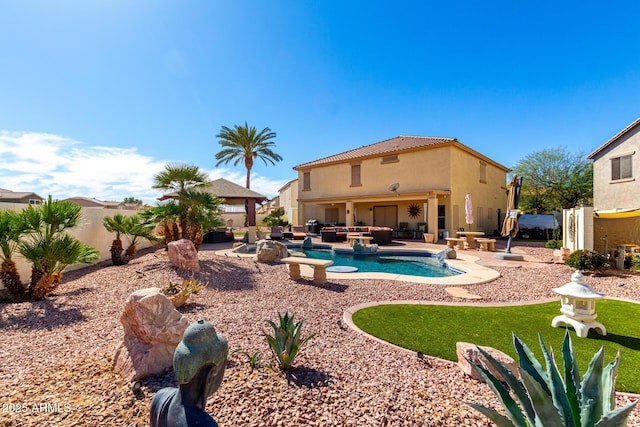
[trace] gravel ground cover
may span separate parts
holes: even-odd
[[[454,363],[427,357],[420,359],[413,353],[379,343],[348,329],[341,320],[345,308],[368,301],[402,299],[461,302],[445,292],[442,286],[389,281],[353,280],[316,285],[309,280],[289,281],[284,264],[256,264],[249,258],[220,257],[207,249],[200,253],[201,272],[194,276],[209,286],[180,310],[190,322],[201,318],[209,321],[228,339],[231,350],[239,348],[251,355],[260,351],[262,366],[252,370],[247,358],[239,351],[230,358],[222,387],[209,399],[207,409],[222,426],[489,426],[488,420],[461,403],[468,401],[499,407],[488,387],[464,376]],[[114,267],[104,264],[66,273],[58,294],[44,301],[24,303],[0,303],[0,426],[147,426],[151,399],[159,388],[176,385],[172,371],[142,381],[142,389],[137,393],[111,369],[112,356],[124,333],[119,318],[128,295],[140,288],[165,285],[186,275],[170,266],[164,252],[153,248],[143,252],[127,266]],[[478,261],[499,271],[502,277],[489,283],[464,287],[483,298],[483,302],[529,301],[557,297],[551,290],[569,281],[572,270],[566,265],[549,263],[553,251],[534,245],[530,247],[519,243],[512,249],[527,254],[527,261],[505,266],[486,257]],[[303,334],[317,334],[301,351],[294,369],[287,374],[265,367],[271,355],[262,334],[269,331],[264,319],[277,319],[277,312],[287,310],[304,320]],[[628,274],[586,277],[590,286],[611,296],[640,300],[640,276]],[[640,409],[636,409],[628,425],[640,427]],[[638,396],[619,395],[618,406],[634,401]]]

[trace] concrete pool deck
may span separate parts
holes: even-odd
[[[476,250],[456,250],[456,259],[447,259],[446,263],[452,268],[465,273],[447,277],[425,277],[385,273],[369,272],[341,273],[327,272],[327,280],[393,280],[417,283],[436,284],[447,286],[455,286],[476,284],[488,282],[500,278],[500,273],[490,267],[495,266],[504,266],[515,267],[526,264],[537,265],[545,265],[538,260],[532,259],[514,247],[512,252],[523,255],[523,261],[512,261],[495,258],[494,254],[498,252],[504,253],[504,249],[498,249],[494,252],[488,252]],[[416,240],[395,240],[393,245],[379,247],[379,253],[391,251],[395,252],[412,251],[424,251],[434,254],[446,250],[446,244],[428,243]],[[203,245],[204,250],[210,249],[216,251],[216,255],[230,257],[252,257],[256,254],[243,254],[234,252],[230,242],[222,249],[221,244]],[[341,242],[329,244],[321,242],[319,238],[312,236],[312,244],[317,245],[323,245],[343,249],[350,249],[346,242]],[[302,276],[309,279],[313,279],[313,268],[303,265],[299,267]],[[299,245],[303,241],[281,241],[295,245]]]

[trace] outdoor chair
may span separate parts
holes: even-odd
[[[409,237],[409,226],[408,222],[400,222],[398,225],[397,233],[397,237],[400,238],[405,238]]]

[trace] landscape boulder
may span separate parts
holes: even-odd
[[[286,245],[282,243],[276,241],[268,240],[261,240],[256,243],[256,250],[255,261],[263,263],[272,263],[277,261],[288,256],[288,250]]]
[[[124,310],[120,318],[124,331],[124,339],[115,352],[113,363],[113,369],[130,382],[149,376],[158,374],[171,367],[173,363],[173,354],[189,323],[174,307],[170,300],[161,292],[160,288],[145,288],[132,293],[126,300]]]
[[[465,357],[478,365],[487,369],[498,379],[504,382],[504,378],[487,362],[482,354],[478,350],[475,344],[463,342],[456,342],[456,348],[458,360],[458,365],[465,374],[477,380],[485,382],[482,377],[465,359]],[[493,348],[484,346],[480,346],[484,351],[488,353],[517,377],[519,376],[516,362],[509,356],[503,352]]]
[[[169,259],[173,265],[180,269],[195,271],[199,271],[200,270],[198,258],[198,253],[192,241],[185,239],[171,242],[167,245],[168,251]]]

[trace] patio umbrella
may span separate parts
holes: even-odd
[[[510,254],[510,249],[512,238],[516,236],[519,229],[517,217],[520,189],[522,182],[522,177],[514,175],[511,181],[508,196],[507,210],[501,233],[502,236],[509,236],[506,252]]]
[[[473,224],[472,204],[471,197],[470,193],[466,193],[465,200],[465,220],[466,224],[470,225]]]

